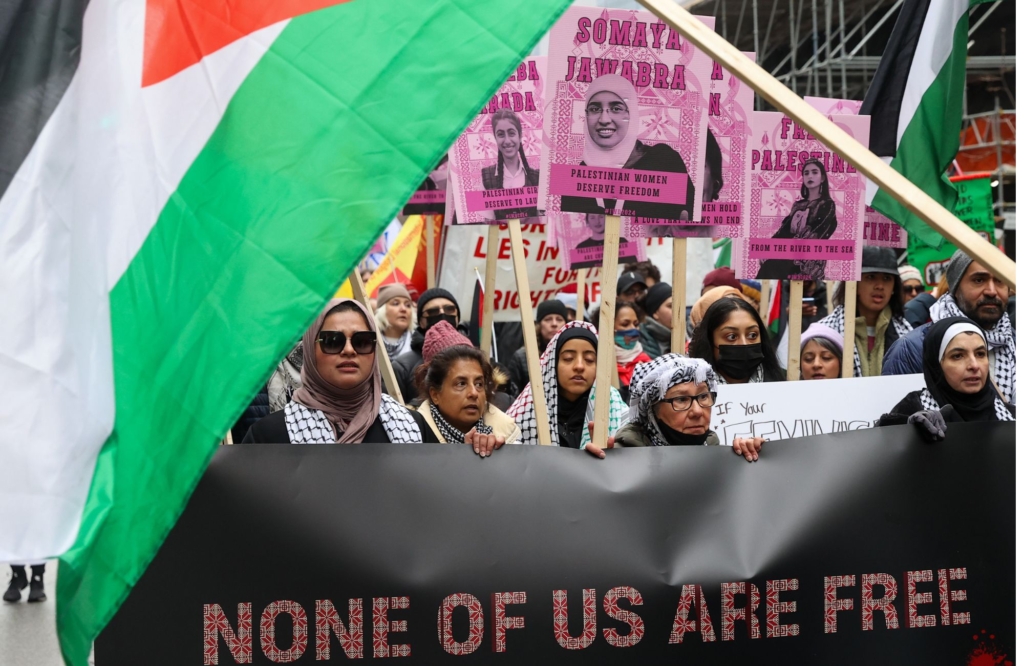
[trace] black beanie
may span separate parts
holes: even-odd
[[[645,309],[648,314],[653,314],[663,305],[665,301],[672,297],[672,286],[664,282],[659,282],[654,285],[648,290],[644,305]]]
[[[456,307],[458,311],[457,320],[461,322],[461,310],[453,294],[447,290],[440,288],[432,288],[425,291],[419,298],[417,302],[417,316],[423,316],[422,311],[425,304],[436,298],[445,298],[451,301]]]
[[[554,314],[560,315],[566,321],[568,321],[568,312],[564,303],[559,300],[549,300],[540,303],[537,308],[536,318],[536,322],[541,322],[546,316]]]

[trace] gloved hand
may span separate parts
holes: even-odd
[[[908,419],[908,423],[914,425],[921,436],[928,442],[934,442],[943,440],[945,436],[947,427],[947,418],[951,417],[953,412],[952,406],[947,405],[938,410],[922,410],[914,414]]]

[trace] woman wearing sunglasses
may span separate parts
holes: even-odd
[[[374,318],[363,305],[352,299],[335,299],[330,301],[304,335],[301,342],[305,361],[301,370],[301,385],[284,409],[273,413],[255,423],[242,441],[256,443],[289,443],[298,444],[384,442],[411,443],[424,441],[420,430],[408,409],[381,391],[381,379],[376,367],[377,341]]]
[[[670,353],[636,367],[630,387],[629,421],[614,435],[615,446],[636,447],[643,446],[720,445],[719,437],[710,429],[711,410],[717,397],[717,382],[714,371],[706,361]],[[751,462],[756,461],[764,440],[760,438],[737,438],[732,443],[734,452]]]

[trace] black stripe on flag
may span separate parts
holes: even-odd
[[[869,148],[877,155],[892,157],[896,154],[899,116],[913,59],[918,43],[924,21],[929,9],[931,0],[906,0],[900,12],[860,112],[872,117]]]
[[[80,60],[84,13],[89,0],[6,0],[0,3],[0,194],[1,198],[66,91],[77,69]]]

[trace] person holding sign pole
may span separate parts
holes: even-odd
[[[552,338],[540,359],[544,397],[547,404],[552,441],[565,448],[584,449],[592,448],[588,426],[594,419],[597,390],[606,390],[610,392],[611,405],[609,419],[609,431],[614,432],[626,417],[627,407],[616,390],[608,386],[600,388],[596,385],[598,333],[593,325],[580,321],[570,321]],[[523,433],[521,444],[538,445],[539,441],[534,405],[535,399],[528,383],[508,412]]]
[[[924,376],[926,388],[909,394],[887,414],[879,419],[878,426],[913,424],[926,441],[938,441],[944,438],[948,422],[1015,421],[1015,407],[1001,398],[991,378],[989,347],[982,329],[973,321],[964,317],[951,317],[932,324],[925,337],[923,351]]]
[[[586,92],[585,116],[587,131],[584,141],[583,166],[629,169],[663,172],[687,173],[687,167],[680,154],[666,144],[661,143],[648,146],[637,139],[640,127],[636,89],[628,79],[617,74],[606,74],[593,80]],[[688,178],[686,204],[661,203],[565,196],[561,197],[561,211],[587,213],[624,215],[637,218],[683,220],[693,220],[694,187],[692,181]]]
[[[424,441],[420,429],[407,409],[382,391],[382,380],[376,364],[377,344],[375,321],[364,304],[352,299],[332,299],[302,337],[304,361],[301,370],[301,384],[283,410],[272,413],[256,422],[244,436],[242,443],[281,443],[304,444],[341,443],[416,443]]]
[[[417,370],[417,384],[420,388],[423,401],[413,415],[424,435],[424,441],[430,443],[469,443],[481,457],[486,457],[506,443],[516,443],[521,437],[521,432],[512,419],[492,404],[495,388],[494,370],[484,354],[473,346],[470,341],[447,322],[440,322],[427,332],[423,347],[424,364]]]
[[[771,382],[785,380],[785,374],[779,364],[777,356],[757,311],[740,296],[720,298],[708,307],[694,333],[689,352],[692,357],[702,359],[714,369],[715,377],[719,383],[730,384]]]
[[[710,429],[711,409],[716,402],[718,382],[710,365],[701,359],[688,358],[677,353],[670,353],[638,366],[629,388],[630,394],[629,420],[614,436],[614,445],[628,447],[653,446],[704,446],[721,444],[718,436]],[[732,442],[733,450],[750,462],[757,461],[764,438],[737,438]]]
[[[899,339],[910,333],[913,329],[903,316],[903,299],[902,288],[895,250],[889,248],[864,246],[861,279],[857,284],[856,317],[855,321],[854,376],[880,376],[882,372],[884,355]],[[841,337],[845,332],[845,289],[841,287],[836,289],[834,297],[835,308],[831,314],[819,322],[824,325],[836,330]]]

